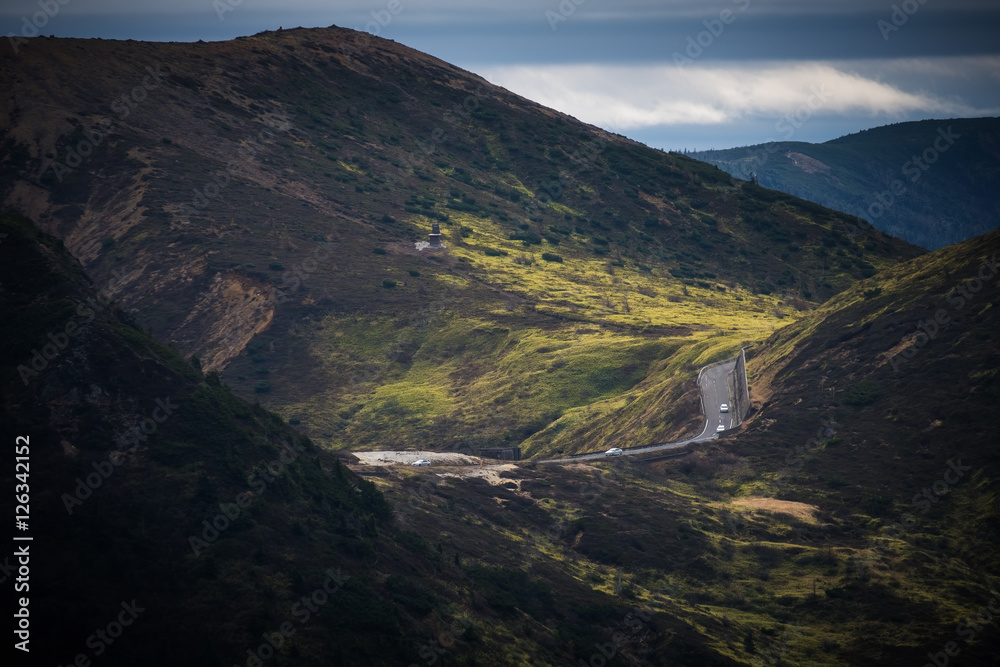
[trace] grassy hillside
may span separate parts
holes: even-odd
[[[428,664],[431,656],[447,664],[567,664],[594,652],[634,609],[637,601],[610,593],[538,546],[536,563],[525,562],[518,533],[496,533],[499,523],[485,523],[501,502],[515,503],[526,519],[524,527],[543,535],[548,515],[505,487],[461,483],[461,500],[442,508],[445,490],[406,474],[389,504],[382,492],[266,410],[236,398],[214,372],[204,373],[137,329],[120,309],[102,300],[61,244],[19,217],[0,217],[0,303],[5,314],[0,330],[7,344],[0,353],[0,430],[6,438],[27,437],[30,466],[30,546],[31,663],[162,664],[166,657],[193,665],[249,664],[255,654],[271,665],[375,665]],[[652,627],[663,629],[654,651],[665,660],[727,665],[735,662],[704,642],[686,619],[662,617]],[[68,330],[69,342],[24,383],[17,366],[29,366],[33,352]],[[2,474],[5,488],[14,489],[13,465]],[[623,664],[646,664],[634,656]],[[278,644],[272,652],[264,636]],[[4,505],[13,514],[11,495]]]
[[[853,664],[917,663],[955,640],[962,653],[955,664],[988,665],[1000,658],[1000,639],[985,625],[959,635],[955,627],[987,605],[1000,575],[995,550],[1000,522],[992,423],[997,397],[996,274],[958,310],[946,300],[950,289],[967,281],[1000,246],[997,233],[911,261],[859,285],[760,344],[749,364],[756,412],[740,433],[662,463],[644,464],[628,459],[594,465],[397,469],[371,487],[268,411],[235,398],[213,372],[205,374],[135,328],[117,307],[102,302],[62,246],[19,218],[3,218],[0,275],[4,335],[1,430],[31,436],[32,534],[36,536],[32,599],[40,659],[63,665],[80,653],[108,665],[157,664],[163,654],[197,665],[242,664],[287,622],[292,631],[266,664],[597,664],[644,665]],[[954,320],[895,373],[881,355],[895,351],[912,326],[940,308],[952,308]],[[16,369],[77,317],[71,343],[25,384]],[[133,601],[142,612],[114,644],[89,644],[87,639]],[[64,494],[107,463],[114,471],[68,512]],[[177,407],[135,446],[130,430],[156,414],[157,399]],[[250,502],[217,538],[204,530],[235,503]],[[89,322],[77,303],[105,306]],[[928,513],[910,498],[929,488]],[[281,468],[282,449],[295,457]],[[950,459],[963,476],[948,476]]]
[[[761,185],[790,193],[831,208],[863,218],[881,230],[922,247],[935,249],[976,236],[997,227],[1000,217],[994,184],[1000,176],[1000,118],[932,120],[901,123],[866,130],[820,144],[800,142],[777,142],[725,150],[702,151],[691,155],[744,179],[755,173]]]
[[[244,398],[261,400],[326,447],[414,446],[455,448],[489,442],[523,443],[529,453],[585,450],[611,442],[661,440],[690,430],[697,401],[690,379],[698,365],[730,355],[857,281],[921,252],[854,219],[786,195],[742,182],[696,160],[650,149],[525,100],[455,67],[395,43],[332,28],[280,31],[211,44],[161,44],[96,40],[37,39],[20,59],[0,53],[0,80],[14,92],[1,102],[0,194],[6,207],[29,214],[62,240],[96,282],[145,328],[221,376]],[[435,222],[441,224],[446,250],[417,250]]]
[[[754,350],[748,365],[752,399],[759,408],[730,450],[742,472],[729,478],[727,490],[734,496],[761,495],[807,503],[829,512],[831,561],[825,584],[840,597],[871,606],[864,619],[884,615],[901,647],[891,652],[894,661],[911,649],[915,663],[954,640],[963,648],[959,664],[994,664],[1000,652],[996,637],[957,625],[984,606],[997,586],[1000,568],[995,547],[1000,529],[1000,490],[994,409],[1000,400],[1000,353],[996,341],[1000,232],[993,232],[897,266],[853,287]],[[875,627],[860,628],[846,615],[835,623],[852,637],[853,645],[841,644],[840,657],[849,664],[862,664],[875,655],[866,642],[880,631]]]
[[[748,366],[754,412],[738,433],[717,442],[701,444],[688,455],[649,466],[627,461],[606,464],[594,483],[571,495],[565,481],[546,476],[527,487],[558,517],[554,531],[575,555],[601,563],[605,575],[623,571],[623,587],[644,601],[662,595],[665,609],[696,621],[704,639],[744,664],[841,665],[920,664],[934,660],[963,665],[990,665],[1000,660],[1000,640],[986,610],[1000,588],[1000,565],[994,545],[1000,540],[1000,464],[996,448],[995,410],[1000,400],[1000,352],[996,341],[1000,232],[994,232],[891,268],[851,288],[753,348]],[[949,319],[936,331],[926,323],[941,312]],[[914,336],[921,322],[934,338]]]

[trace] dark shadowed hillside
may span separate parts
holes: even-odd
[[[333,638],[315,639],[325,628],[338,627],[336,640],[345,656],[388,656],[384,642],[399,637],[403,622],[359,568],[370,559],[378,528],[392,518],[382,495],[267,411],[236,398],[214,373],[204,374],[140,331],[123,311],[97,293],[61,243],[37,232],[26,220],[3,217],[0,278],[3,319],[2,429],[5,436],[23,435],[30,443],[31,620],[34,628],[31,657],[40,663],[69,664],[80,653],[113,664],[158,664],[164,652],[192,665],[231,664],[259,634],[278,625],[296,599],[323,585],[330,569],[354,576],[338,583],[340,600],[354,600],[349,622],[340,604],[324,610],[321,621],[301,629],[297,649],[302,660],[314,663],[316,652]],[[117,618],[124,602],[129,609],[127,632],[118,643],[91,636]],[[3,482],[13,488],[14,478],[6,471]]]

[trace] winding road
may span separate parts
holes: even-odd
[[[734,371],[737,361],[733,359],[728,361],[703,368],[699,374],[698,383],[701,389],[703,410],[706,418],[705,426],[699,435],[690,439],[667,443],[659,443],[637,448],[625,449],[621,455],[630,456],[651,453],[678,448],[696,442],[718,438],[718,427],[721,423],[727,430],[733,426],[733,402],[728,389],[727,376]],[[595,453],[575,456],[565,458],[542,460],[537,463],[566,463],[593,460],[603,460],[606,456],[604,451]],[[730,413],[720,413],[720,407],[724,402],[730,406]]]

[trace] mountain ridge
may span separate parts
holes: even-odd
[[[985,233],[1000,224],[1000,212],[990,189],[1000,170],[1000,118],[965,118],[905,122],[868,129],[816,144],[792,141],[774,142],[725,150],[701,151],[689,154],[724,169],[735,176],[749,179],[751,172],[763,184],[863,218],[878,228],[923,247],[935,249]]]
[[[673,423],[655,419],[649,406],[680,400],[680,365],[706,363],[734,351],[860,279],[921,252],[854,219],[745,182],[684,156],[662,153],[554,112],[405,46],[339,29],[295,29],[214,44],[152,44],[98,40],[44,40],[15,60],[5,55],[4,80],[15,93],[2,103],[1,171],[14,176],[0,194],[5,206],[26,212],[63,241],[111,296],[154,334],[224,375],[237,393],[279,410],[325,447],[364,447],[374,427],[407,446],[460,447],[469,433],[483,433],[475,442],[528,446],[540,454],[580,448],[578,424],[602,422],[598,443],[614,437],[616,417],[635,424],[634,437],[660,441],[683,433],[692,411]],[[446,249],[417,249],[434,222],[442,225]],[[56,174],[52,166],[80,148],[91,151],[72,172]],[[684,343],[688,360],[676,357],[660,370],[652,360]],[[360,332],[361,322],[383,335],[384,346]],[[604,351],[615,344],[636,354],[633,360]],[[479,412],[491,403],[507,426]],[[667,345],[648,338],[656,333],[676,339]],[[470,364],[473,349],[493,351]]]

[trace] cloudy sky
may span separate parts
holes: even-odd
[[[589,122],[665,149],[725,148],[774,140],[823,141],[878,125],[917,119],[1000,115],[1000,2],[993,0],[522,0],[169,0],[4,0],[0,22],[4,35],[40,34],[62,36],[185,41],[228,39],[269,29],[336,25],[368,31],[424,51],[479,74],[494,83]]]

